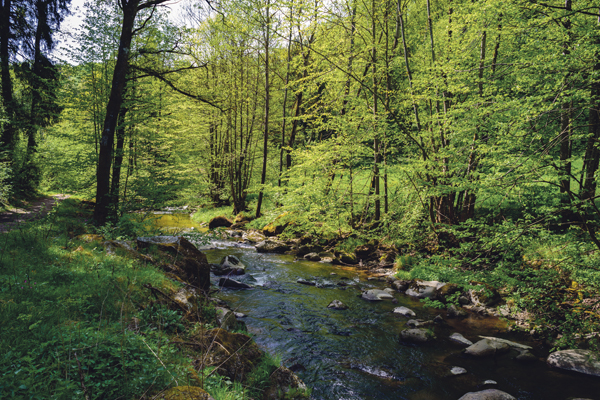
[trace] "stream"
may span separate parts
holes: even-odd
[[[497,318],[470,316],[461,320],[445,318],[445,313],[432,308],[425,308],[419,301],[400,293],[394,294],[397,304],[391,301],[370,302],[360,299],[361,290],[387,287],[388,283],[372,279],[364,272],[351,268],[295,259],[292,255],[260,254],[251,246],[236,242],[219,240],[200,248],[205,252],[210,263],[219,263],[227,255],[235,255],[247,266],[246,274],[233,278],[254,285],[253,289],[242,290],[222,289],[218,297],[226,301],[234,311],[247,314],[243,319],[258,345],[271,354],[280,356],[284,365],[290,368],[312,389],[311,398],[332,400],[343,399],[368,399],[455,400],[468,392],[492,388],[502,390],[520,399],[558,399],[579,398],[600,399],[600,378],[550,369],[545,362],[548,351],[527,337],[508,332],[505,323]],[[463,347],[446,339],[452,332],[459,332],[475,343],[479,335],[499,337],[534,346],[532,353],[540,358],[529,365],[515,361],[516,351],[496,357],[473,359],[460,354]],[[398,333],[403,329],[408,318],[392,314],[392,309],[400,306],[411,308],[419,319],[429,320],[439,314],[444,315],[445,323],[435,327],[437,341],[422,345],[400,344]],[[335,298],[349,306],[349,310],[333,310],[325,307]],[[449,370],[454,366],[464,367],[468,373],[453,377]],[[316,282],[315,287],[296,283],[300,279]],[[496,381],[495,385],[483,384],[486,380]],[[215,286],[219,278],[212,276]]]

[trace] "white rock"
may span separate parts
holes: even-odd
[[[399,314],[408,317],[415,317],[416,315],[413,310],[403,306],[399,307],[394,308],[393,313],[395,314]]]
[[[461,367],[454,366],[451,370],[451,374],[455,375],[459,375],[466,374],[467,372],[467,370]]]

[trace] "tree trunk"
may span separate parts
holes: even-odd
[[[270,100],[269,63],[269,52],[270,30],[270,0],[267,0],[266,15],[265,38],[265,101],[264,131],[263,146],[263,161],[261,177],[261,185],[266,184],[267,161],[269,125]],[[258,199],[256,211],[256,218],[260,218],[263,198],[263,188],[261,187]]]
[[[110,209],[117,206],[112,203],[110,193],[110,174],[115,132],[123,100],[123,94],[125,87],[129,62],[129,56],[133,34],[134,23],[138,10],[139,0],[123,1],[123,18],[118,53],[112,80],[111,92],[109,97],[100,145],[97,173],[96,203],[93,217],[98,225],[105,225]]]
[[[111,216],[115,219],[118,215],[118,211],[117,207],[119,203],[121,169],[123,161],[125,136],[125,118],[128,111],[128,107],[122,107],[119,113],[119,124],[116,131],[117,139],[112,176],[111,189],[111,201],[114,206],[110,211]]]
[[[8,150],[10,154],[14,146],[15,134],[14,119],[16,110],[14,104],[12,82],[10,74],[10,65],[9,61],[10,57],[9,49],[10,29],[10,19],[12,4],[12,0],[4,0],[2,4],[2,10],[0,22],[0,57],[2,96],[2,100],[8,121],[4,122],[4,128],[0,137],[0,144],[4,146],[3,150]]]

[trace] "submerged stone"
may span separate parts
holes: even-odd
[[[509,394],[505,392],[495,389],[489,389],[481,391],[475,392],[470,392],[462,396],[459,400],[516,400],[516,398]]]
[[[366,291],[362,293],[361,297],[366,300],[373,301],[379,301],[387,299],[393,299],[394,297],[386,291],[378,289],[372,289]]]
[[[432,331],[425,329],[415,328],[417,329],[406,329],[400,332],[400,339],[403,341],[415,343],[423,343],[432,341],[436,338]]]
[[[476,357],[482,357],[491,356],[508,352],[510,347],[505,343],[494,341],[487,339],[483,339],[465,349],[465,354],[470,355]]]
[[[338,310],[344,310],[349,309],[347,308],[349,307],[339,300],[334,300],[326,307],[328,308]]]

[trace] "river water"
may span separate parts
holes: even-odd
[[[214,241],[204,250],[210,263],[218,263],[227,255],[236,255],[247,267],[247,274],[235,278],[253,285],[254,289],[242,290],[223,289],[218,295],[237,311],[248,315],[243,319],[258,345],[273,355],[279,355],[286,366],[291,367],[312,390],[311,398],[327,400],[350,399],[365,399],[456,400],[467,392],[495,388],[505,391],[519,399],[559,400],[578,397],[600,400],[600,378],[550,369],[545,364],[546,350],[529,340],[506,331],[506,324],[499,319],[473,316],[460,320],[445,319],[445,323],[434,328],[438,339],[429,345],[407,345],[399,343],[398,336],[408,318],[393,315],[394,307],[405,306],[414,310],[420,319],[431,319],[441,312],[431,308],[424,308],[420,302],[400,293],[395,294],[397,304],[391,301],[371,302],[360,299],[361,290],[387,287],[385,282],[370,280],[368,275],[355,269],[295,259],[291,255],[260,254],[251,246],[229,241]],[[447,340],[452,332],[459,332],[475,343],[479,335],[500,337],[534,346],[533,353],[540,358],[531,364],[521,364],[513,359],[518,353],[513,352],[494,358],[474,359],[461,356],[462,347]],[[335,298],[350,306],[348,310],[332,310],[325,307]],[[449,371],[454,366],[464,367],[469,372],[459,376],[451,376]],[[316,282],[315,287],[297,283],[299,279]],[[484,385],[485,380],[495,380],[496,385]],[[215,285],[218,277],[213,277]]]

